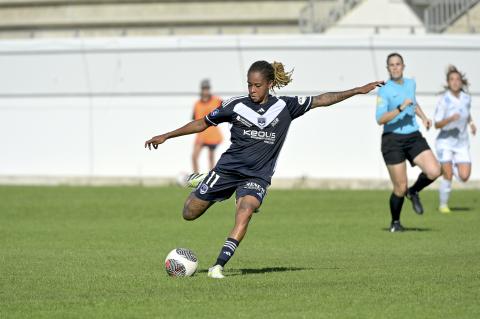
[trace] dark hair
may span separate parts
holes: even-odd
[[[272,81],[273,83],[272,91],[274,87],[279,89],[289,84],[292,80],[291,75],[292,77],[293,70],[289,71],[285,71],[284,66],[281,62],[277,62],[275,61],[271,64],[266,61],[256,61],[249,67],[248,73],[255,72],[260,72],[264,76],[267,81]]]
[[[447,69],[446,76],[447,85],[443,87],[447,90],[449,89],[448,82],[451,74],[456,73],[460,76],[460,79],[464,87],[467,87],[468,90],[469,83],[464,73],[462,73],[453,65],[449,65]],[[463,87],[460,91],[464,91]]]
[[[390,58],[395,57],[395,56],[400,58],[402,62],[402,64],[404,64],[404,60],[402,56],[398,53],[396,52],[392,52],[394,53],[390,53],[387,57],[386,61],[387,65],[387,67],[390,59]]]

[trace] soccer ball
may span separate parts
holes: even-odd
[[[165,260],[165,268],[168,275],[174,277],[181,277],[192,276],[196,272],[198,265],[198,260],[195,254],[191,250],[184,248],[176,248],[170,252],[167,256]]]

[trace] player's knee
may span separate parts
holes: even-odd
[[[407,182],[398,182],[394,184],[394,191],[393,191],[396,196],[401,197],[405,196],[405,195],[407,192],[408,186]]]
[[[255,209],[256,208],[252,205],[244,203],[243,203],[239,205],[237,209],[237,213],[238,219],[244,222],[248,223],[252,216]]]
[[[184,219],[185,220],[190,221],[196,219],[198,214],[196,214],[195,210],[191,208],[188,202],[186,202],[183,209],[182,215]]]
[[[453,175],[451,171],[449,172],[444,171],[443,174],[443,178],[447,180],[451,181],[453,177]]]
[[[440,165],[436,166],[435,166],[425,172],[425,176],[426,175],[428,179],[433,180],[437,179],[441,174],[441,170]]]
[[[468,173],[461,173],[460,172],[459,177],[462,183],[463,182],[467,182],[470,176],[470,174]]]

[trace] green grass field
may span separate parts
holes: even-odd
[[[409,201],[404,207],[402,221],[411,230],[401,233],[389,234],[388,191],[270,190],[260,214],[254,216],[248,234],[227,267],[225,280],[207,279],[206,270],[213,263],[233,223],[234,209],[232,200],[214,205],[204,216],[193,222],[182,221],[181,208],[188,191],[176,188],[110,187],[0,187],[0,318],[312,318],[480,318],[480,195],[478,191],[453,191],[451,206],[459,208],[451,215],[436,213],[437,194],[434,190],[422,193],[426,214],[420,217],[413,213]],[[175,247],[186,247],[195,251],[200,261],[199,272],[192,278],[168,278],[162,264],[167,253]]]

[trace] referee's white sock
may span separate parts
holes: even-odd
[[[448,206],[448,203],[451,191],[451,187],[452,181],[446,179],[442,179],[440,184],[439,195],[440,205],[441,207]]]

